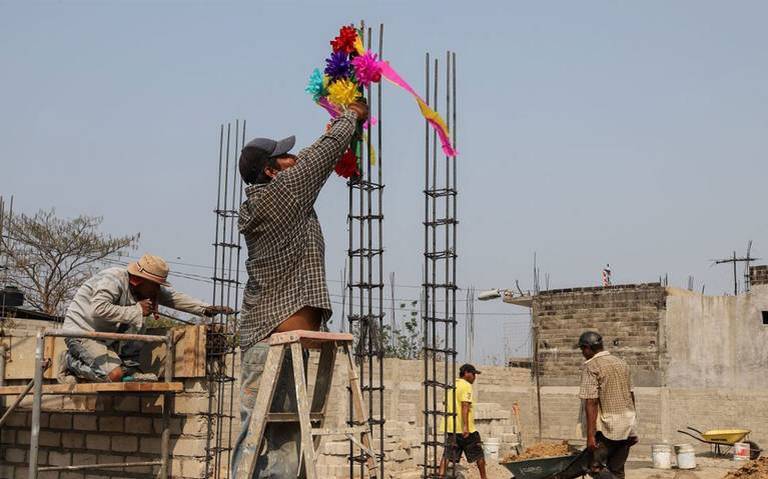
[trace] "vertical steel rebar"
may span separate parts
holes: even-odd
[[[429,388],[428,384],[429,378],[429,317],[430,311],[429,306],[431,295],[428,285],[429,271],[429,259],[426,253],[429,249],[429,227],[426,222],[429,214],[429,177],[430,173],[429,162],[429,141],[430,127],[429,122],[425,120],[425,181],[424,190],[425,194],[424,215],[425,220],[424,227],[424,263],[423,292],[424,300],[423,313],[423,336],[424,346],[423,350],[424,372],[424,439],[422,444],[423,448],[423,479],[431,476],[431,465],[429,459],[429,436],[430,416],[428,412],[429,408]],[[425,100],[429,103],[430,87],[430,55],[426,52],[425,59]]]
[[[444,161],[438,162],[438,136],[426,122],[425,126],[424,249],[424,276],[423,291],[425,304],[423,309],[424,373],[424,457],[422,477],[439,477],[438,471],[440,464],[437,448],[448,446],[448,430],[456,431],[456,412],[449,413],[446,408],[451,400],[455,405],[456,347],[456,313],[457,213],[456,209],[457,181],[455,157],[444,155]],[[445,77],[444,112],[449,133],[456,122],[455,81],[455,54],[446,51]],[[439,114],[441,80],[439,60],[426,54],[426,103]],[[455,474],[455,462],[451,460],[449,478]],[[437,361],[444,361],[439,371]],[[441,424],[454,426],[443,428]]]

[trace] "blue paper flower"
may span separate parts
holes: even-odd
[[[332,53],[330,57],[326,61],[325,73],[333,80],[345,78],[348,78],[351,70],[351,65],[349,61],[347,53],[340,51]]]
[[[323,74],[321,73],[319,69],[315,68],[310,76],[309,81],[304,91],[308,93],[313,96],[312,97],[316,103],[321,97],[326,96],[327,92]]]

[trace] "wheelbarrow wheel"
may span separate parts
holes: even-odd
[[[746,441],[747,444],[749,444],[750,450],[750,459],[753,460],[758,459],[761,454],[762,450],[758,444],[752,441]]]

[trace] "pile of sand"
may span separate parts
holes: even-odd
[[[549,457],[563,456],[569,454],[569,448],[566,441],[560,442],[545,442],[537,443],[527,448],[522,454],[505,458],[500,462],[507,462]]]
[[[729,472],[723,479],[768,479],[768,457],[762,457],[748,463],[734,471]]]

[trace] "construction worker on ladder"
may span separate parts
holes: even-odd
[[[296,330],[319,330],[332,314],[325,275],[324,240],[314,207],[318,194],[344,152],[349,148],[355,133],[368,116],[368,106],[361,102],[353,102],[344,113],[331,121],[325,133],[313,144],[294,155],[289,153],[296,141],[293,136],[277,141],[265,138],[254,139],[244,146],[239,162],[239,169],[246,186],[247,198],[239,210],[239,230],[244,236],[248,250],[246,265],[248,279],[243,298],[239,328],[241,355],[241,432],[236,442],[232,467],[235,478],[269,347],[264,340],[272,333]],[[279,428],[266,427],[265,444],[258,457],[254,478],[285,478],[299,476],[300,425],[287,423]],[[285,355],[272,407],[273,411],[290,412],[296,410],[291,352]]]

